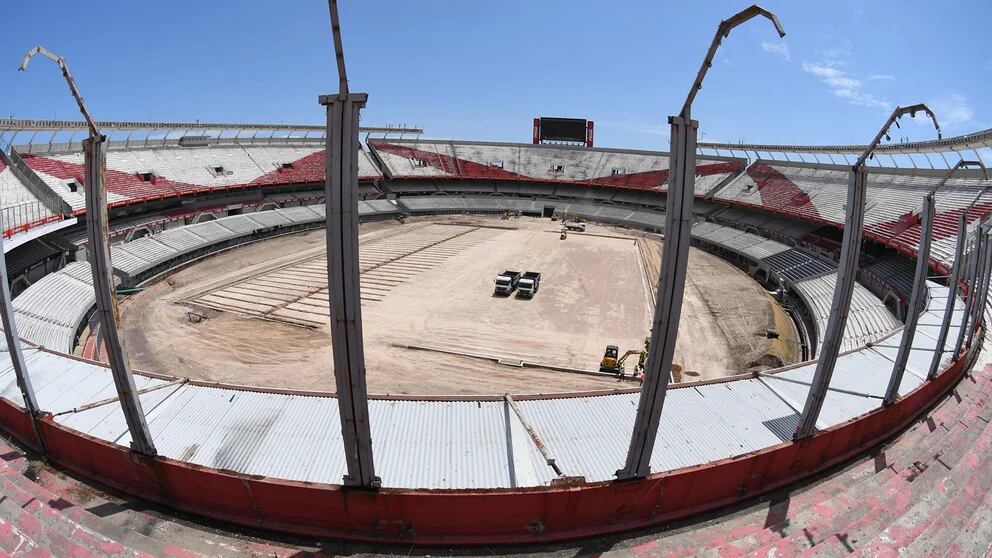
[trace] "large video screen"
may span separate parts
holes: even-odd
[[[540,140],[580,142],[586,143],[586,120],[582,119],[566,118],[558,118],[540,117]]]

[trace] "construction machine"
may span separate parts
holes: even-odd
[[[606,349],[600,365],[600,372],[605,372],[623,376],[624,370],[624,365],[626,360],[633,355],[640,355],[638,365],[638,369],[642,366],[643,362],[646,357],[646,352],[639,350],[628,350],[623,355],[619,355],[619,348],[615,345],[608,345]]]

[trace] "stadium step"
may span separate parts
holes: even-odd
[[[0,531],[0,547],[21,539],[22,549],[16,551],[19,556],[26,548],[39,555],[70,556],[159,556],[191,558],[201,555],[168,543],[154,540],[139,533],[116,525],[67,500],[63,495],[53,492],[32,479],[37,474],[24,455],[4,441],[0,441],[0,490],[3,496],[0,500],[0,521],[4,522]]]
[[[806,488],[778,492],[738,512],[723,511],[718,519],[687,525],[670,534],[640,536],[620,545],[633,554],[659,556],[780,556],[807,553],[814,555],[841,555],[853,552],[876,555],[905,544],[918,551],[915,555],[940,555],[938,543],[965,555],[983,544],[967,535],[972,531],[981,541],[981,535],[992,530],[992,520],[977,514],[977,509],[991,507],[987,481],[992,475],[992,459],[989,448],[992,430],[988,423],[992,409],[992,366],[965,377],[941,404],[887,446],[825,479],[811,481]],[[924,528],[911,528],[923,513],[936,514],[955,505],[967,510],[948,524],[926,519]]]

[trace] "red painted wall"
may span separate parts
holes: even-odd
[[[966,359],[961,360],[932,382],[925,384],[892,406],[872,412],[799,442],[789,442],[741,457],[655,475],[635,481],[593,483],[574,487],[545,487],[510,490],[421,490],[383,489],[375,492],[347,489],[340,486],[278,480],[210,469],[164,458],[150,459],[131,454],[128,450],[55,424],[49,417],[38,422],[52,461],[88,478],[130,494],[204,516],[240,524],[300,534],[382,542],[462,544],[490,544],[549,541],[602,534],[662,523],[733,503],[788,484],[842,462],[892,436],[920,414],[956,383],[963,373]],[[32,439],[30,423],[22,409],[0,399],[0,419],[6,429],[21,439]]]

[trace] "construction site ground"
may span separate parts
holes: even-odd
[[[545,393],[633,387],[638,384],[596,375],[605,345],[616,344],[622,350],[641,349],[650,329],[662,245],[658,236],[598,225],[559,240],[559,223],[548,219],[451,216],[368,223],[360,227],[363,327],[369,392],[379,394],[468,394]],[[121,307],[126,346],[136,369],[219,382],[276,388],[333,391],[323,229],[257,242],[215,255],[176,272],[126,300]],[[742,372],[757,363],[795,359],[794,351],[764,338],[765,328],[777,327],[785,337],[795,338],[790,320],[759,284],[732,265],[708,253],[692,249],[676,358],[684,370],[683,381],[715,378]],[[540,291],[533,299],[493,295],[494,276],[505,269],[542,272]],[[634,356],[626,368],[633,372]]]

